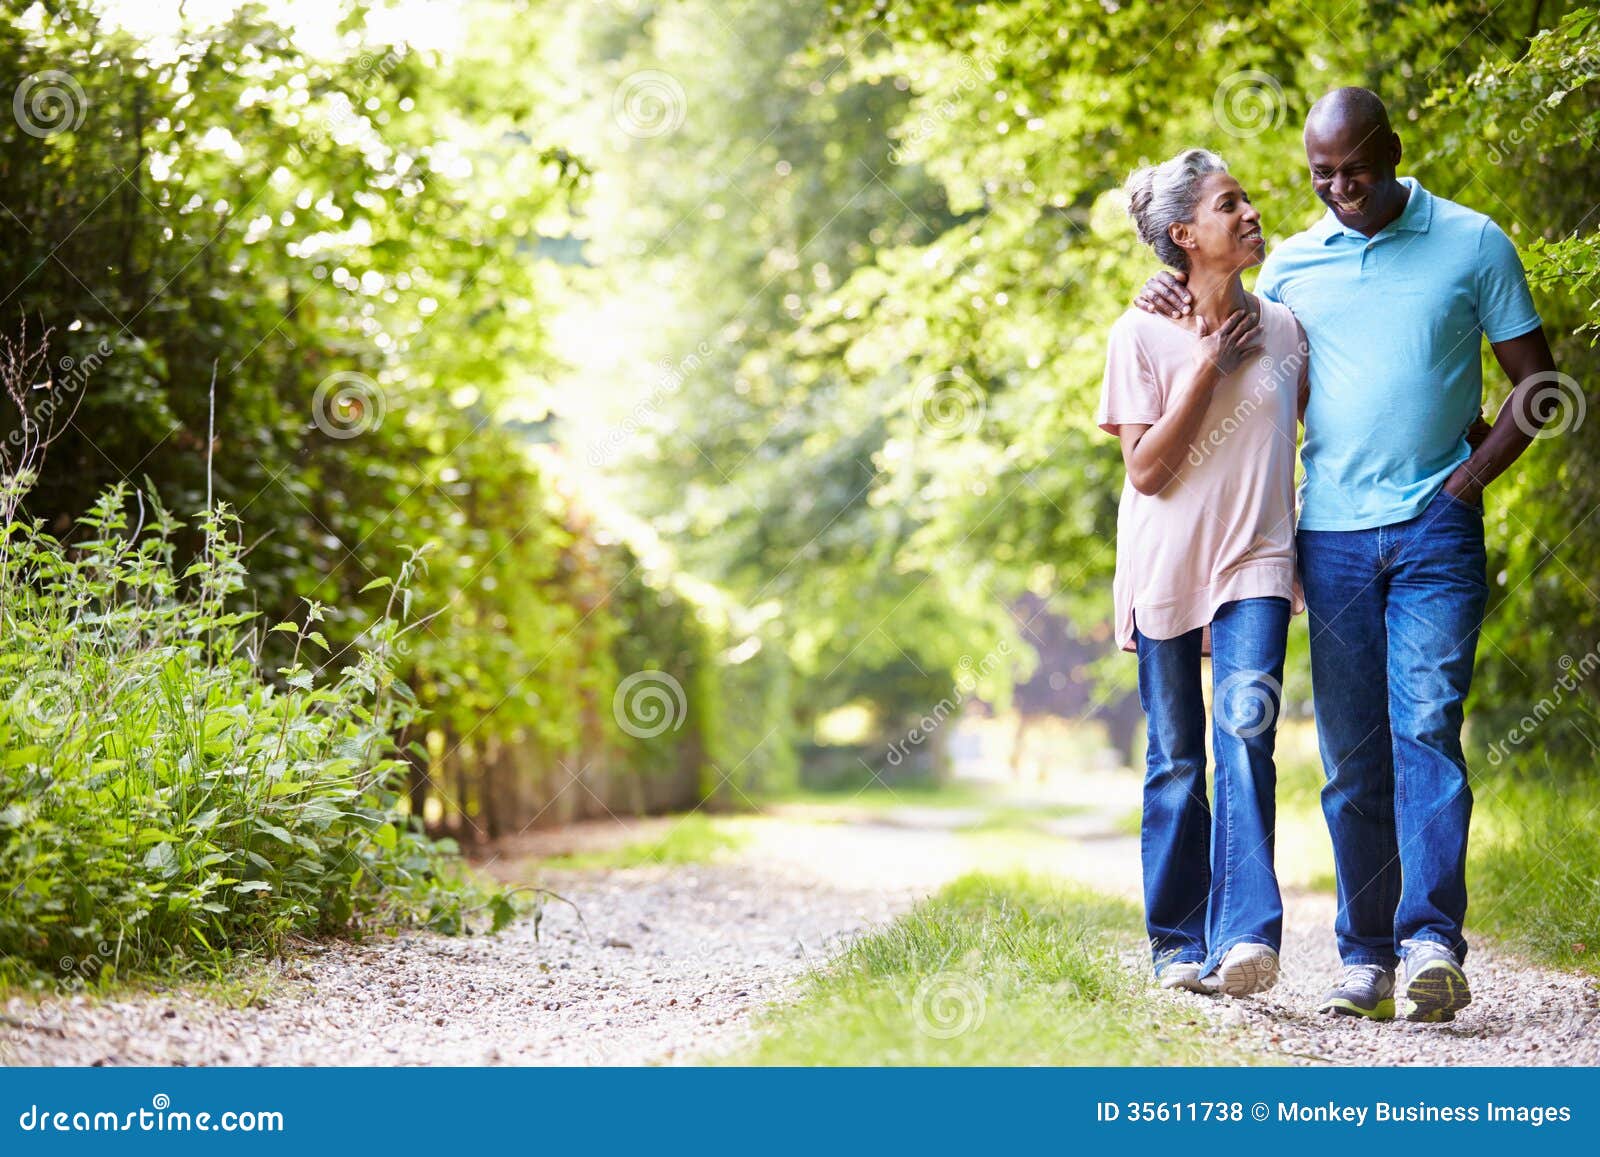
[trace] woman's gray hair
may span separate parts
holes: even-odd
[[[1218,155],[1202,148],[1191,148],[1163,163],[1138,170],[1129,177],[1124,187],[1129,204],[1129,212],[1143,241],[1152,247],[1162,263],[1179,270],[1188,270],[1186,252],[1170,238],[1170,225],[1194,221],[1201,184],[1209,174],[1228,171],[1226,165]]]

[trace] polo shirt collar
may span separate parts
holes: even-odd
[[[1406,206],[1399,217],[1374,236],[1403,231],[1422,233],[1430,229],[1434,197],[1413,177],[1400,177],[1400,181],[1410,190]],[[1344,226],[1330,209],[1314,228],[1319,238],[1325,244],[1342,235],[1366,242],[1366,236],[1357,230]]]

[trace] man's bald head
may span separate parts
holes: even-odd
[[[1313,105],[1305,121],[1304,142],[1314,190],[1343,225],[1371,236],[1400,215],[1408,196],[1406,186],[1397,179],[1396,171],[1402,154],[1400,139],[1392,129],[1383,101],[1369,89],[1346,86],[1326,94]]]
[[[1316,101],[1308,113],[1305,124],[1307,134],[1345,128],[1353,129],[1362,134],[1389,135],[1392,131],[1386,107],[1377,94],[1366,88],[1349,86],[1333,90]]]

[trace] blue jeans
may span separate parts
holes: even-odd
[[[1251,598],[1223,604],[1211,622],[1216,807],[1213,815],[1206,793],[1206,716],[1201,683],[1201,628],[1170,639],[1154,640],[1135,629],[1141,703],[1149,721],[1141,832],[1141,844],[1147,929],[1156,969],[1177,961],[1200,962],[1209,973],[1234,944],[1253,942],[1280,948],[1283,907],[1273,866],[1276,772],[1273,755],[1290,605],[1284,598]]]
[[[1333,843],[1338,891],[1337,944],[1344,963],[1395,966],[1405,939],[1436,940],[1464,960],[1465,863],[1472,798],[1461,743],[1462,717],[1488,592],[1482,510],[1440,491],[1420,515],[1398,524],[1355,531],[1299,531],[1298,562],[1309,613],[1314,702],[1326,780],[1321,800]]]

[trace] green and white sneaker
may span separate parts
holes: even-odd
[[[1375,1020],[1391,1020],[1395,1015],[1395,974],[1393,970],[1374,964],[1353,964],[1344,966],[1337,982],[1323,996],[1317,1007],[1317,1012],[1334,1015],[1360,1016]]]
[[[1157,982],[1163,990],[1186,991],[1208,995],[1210,991],[1201,981],[1201,964],[1197,962],[1181,961],[1167,964],[1157,973]]]
[[[1472,999],[1467,979],[1453,952],[1445,945],[1429,940],[1406,940],[1401,943],[1406,952],[1402,962],[1405,976],[1398,1001],[1398,1012],[1408,1021],[1430,1023],[1451,1021]]]

